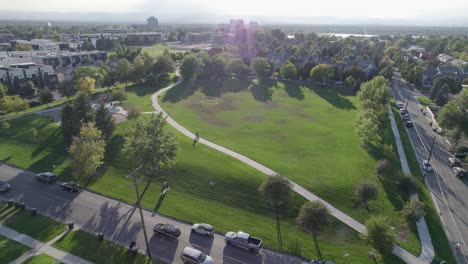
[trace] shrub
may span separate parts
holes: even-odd
[[[129,105],[126,107],[127,113],[127,118],[130,119],[135,119],[139,117],[142,111],[140,107],[135,105]]]
[[[416,180],[412,174],[397,174],[396,177],[396,182],[402,192],[408,196],[415,190],[416,186]]]
[[[378,189],[375,183],[374,182],[366,181],[362,181],[357,184],[355,188],[355,193],[357,198],[359,202],[367,206],[367,202],[371,200],[375,200],[377,197],[378,193]]]
[[[424,208],[425,204],[415,199],[412,199],[406,203],[402,211],[402,214],[409,220],[413,219],[414,221],[418,221],[423,217],[424,217],[426,213]]]
[[[127,99],[127,95],[124,89],[113,89],[112,92],[112,97],[111,95],[112,101],[123,101]]]
[[[387,217],[379,216],[373,216],[366,222],[367,232],[363,237],[367,243],[377,250],[380,254],[385,255],[390,254],[393,248],[393,244],[395,239],[389,224],[389,220]]]
[[[390,167],[390,163],[389,160],[385,159],[380,159],[382,160],[378,160],[376,164],[376,173],[380,175],[384,174],[388,169]]]

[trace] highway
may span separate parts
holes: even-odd
[[[442,224],[446,233],[453,253],[458,264],[468,264],[468,179],[458,179],[448,165],[448,159],[451,155],[443,137],[432,131],[429,117],[425,116],[420,110],[418,102],[416,98],[419,94],[411,90],[405,82],[401,80],[399,74],[396,72],[391,84],[393,96],[399,101],[405,103],[409,99],[407,108],[414,124],[413,128],[407,128],[410,139],[415,149],[417,158],[422,169],[421,160],[428,159],[433,139],[435,138],[432,155],[430,160],[434,171],[425,174],[425,181],[431,192],[434,201],[439,210]],[[462,244],[461,250],[455,250],[455,244],[460,241]]]
[[[0,180],[6,180],[12,185],[12,189],[6,193],[0,193],[0,200],[14,199],[26,203],[27,207],[36,208],[41,213],[64,222],[73,222],[84,230],[94,233],[103,232],[106,239],[127,247],[131,241],[136,241],[138,248],[145,251],[145,243],[139,213],[134,207],[91,192],[85,191],[78,194],[63,190],[56,184],[49,184],[41,183],[34,179],[34,173],[0,163]],[[180,255],[184,247],[188,246],[196,248],[213,257],[215,263],[241,264],[260,263],[279,264],[286,263],[297,264],[306,263],[303,259],[285,254],[281,254],[270,250],[262,249],[259,254],[251,253],[245,250],[225,245],[223,234],[217,234],[213,237],[209,237],[191,233],[189,224],[164,216],[144,211],[145,225],[149,238],[150,249],[153,259],[153,263],[182,263]],[[157,223],[170,223],[179,227],[182,233],[178,240],[159,235],[153,235],[152,227]],[[134,195],[133,191],[130,195]]]

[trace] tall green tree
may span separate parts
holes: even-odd
[[[314,62],[310,61],[306,61],[299,69],[299,75],[302,80],[306,80],[310,78],[310,73],[312,69],[312,68],[316,66]]]
[[[366,81],[366,75],[363,69],[360,67],[356,65],[354,65],[350,67],[346,67],[343,72],[344,76],[344,80],[345,79],[350,76],[351,76],[357,81],[361,83],[362,82]]]
[[[39,98],[39,100],[41,103],[42,104],[47,104],[53,101],[53,96],[49,89],[41,89],[38,94]]]
[[[436,97],[435,95],[434,102],[439,106],[443,106],[448,103],[449,99],[448,89],[449,89],[448,85],[446,84],[444,84],[437,92]]]
[[[297,69],[295,65],[289,61],[281,65],[280,69],[280,73],[282,77],[289,79],[296,79],[297,77]]]
[[[103,162],[105,150],[105,142],[102,138],[101,131],[95,127],[93,123],[88,123],[81,127],[79,136],[73,138],[73,142],[69,149],[69,152],[72,158],[73,176],[77,179],[81,177],[87,178],[93,175],[97,169]]]
[[[175,64],[171,56],[165,55],[161,55],[157,57],[155,62],[153,66],[153,69],[154,73],[158,74],[161,73],[166,73],[173,72],[175,68]]]
[[[90,123],[94,121],[94,117],[92,105],[91,100],[89,96],[83,93],[79,93],[73,105],[73,109],[76,115],[77,119],[81,123]]]
[[[326,64],[319,64],[312,69],[310,73],[310,78],[315,81],[320,83],[321,84],[327,83],[331,81],[336,78],[337,72],[336,74],[336,69],[334,65]]]
[[[318,201],[312,201],[304,204],[300,209],[298,217],[296,219],[297,224],[302,228],[307,231],[312,233],[316,251],[318,257],[321,261],[323,259],[321,253],[316,237],[317,233],[323,230],[329,225],[331,220],[331,216],[329,212],[327,207],[322,203]]]
[[[278,208],[282,205],[287,203],[291,200],[292,194],[292,186],[289,180],[285,177],[281,175],[277,174],[269,177],[265,180],[259,188],[259,192],[265,199],[269,201],[272,207]]]
[[[5,86],[1,83],[0,84],[0,101],[6,94],[6,90]]]
[[[252,61],[251,66],[252,72],[256,75],[263,77],[266,77],[270,75],[271,71],[271,67],[269,62],[267,59],[259,57],[255,57]]]
[[[117,63],[115,71],[115,75],[118,81],[127,84],[128,80],[129,81],[131,74],[132,71],[130,62],[127,59],[123,58],[124,59],[120,59]]]
[[[133,61],[133,71],[131,74],[131,79],[134,80],[138,81],[142,79],[146,74],[145,70],[146,68],[142,56],[139,55],[135,57],[135,58]]]
[[[4,96],[4,97],[0,99],[0,107],[5,111],[9,113],[11,112],[15,112],[16,114],[21,111],[25,110],[29,108],[29,101],[20,97],[16,95],[12,96]]]
[[[74,108],[72,104],[68,103],[62,107],[61,112],[61,129],[65,144],[68,146],[70,145],[74,136],[78,135],[78,134],[80,130],[81,123],[76,114],[74,111]]]
[[[386,66],[378,73],[383,76],[389,80],[391,80],[391,79],[393,75],[393,67],[392,69],[391,65],[387,65],[389,66]]]
[[[185,78],[189,79],[197,75],[201,70],[203,66],[203,64],[202,59],[193,54],[187,54],[182,60],[182,62],[180,67],[181,73]]]
[[[76,82],[82,78],[89,77],[93,78],[96,82],[97,85],[103,85],[104,81],[107,77],[107,71],[100,67],[88,66],[84,66],[77,68],[74,72],[74,78],[75,82]]]
[[[209,69],[210,75],[217,76],[223,76],[226,72],[226,68],[228,61],[221,55],[217,55],[213,57],[212,57],[209,64]]]
[[[126,132],[124,138],[125,142],[124,145],[123,152],[128,159],[142,166],[152,172],[158,173],[161,167],[173,165],[177,154],[177,144],[173,134],[165,128],[166,121],[162,114],[158,115],[151,115],[149,118],[141,117],[137,119],[135,125],[129,128]]]
[[[248,74],[249,70],[248,66],[246,65],[245,64],[243,60],[238,58],[236,59],[232,59],[229,63],[227,67],[228,71],[229,72],[233,74],[239,75],[243,75]]]
[[[390,85],[389,81],[382,76],[376,76],[371,80],[362,84],[360,90],[357,94],[357,96],[361,103],[362,107],[366,108],[377,109],[376,105],[381,105],[385,104],[388,99],[390,95]]]
[[[69,81],[64,81],[58,84],[58,90],[61,95],[68,98],[68,100],[73,96],[76,94],[77,90],[73,82]]]
[[[366,223],[367,233],[362,236],[368,244],[378,251],[381,255],[386,255],[390,254],[393,248],[394,243],[395,239],[390,227],[390,223],[388,218],[383,216],[372,216]]]
[[[96,126],[102,133],[103,138],[107,140],[108,139],[110,138],[112,134],[115,129],[115,126],[114,121],[111,114],[104,104],[101,104],[101,105],[97,110],[95,114],[95,124]]]

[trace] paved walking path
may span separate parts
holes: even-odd
[[[340,210],[330,204],[294,182],[291,181],[294,191],[303,197],[310,201],[319,201],[326,205],[332,215],[353,229],[360,233],[366,232],[366,227],[362,224]],[[152,95],[151,100],[156,113],[161,113],[166,119],[168,123],[180,132],[188,137],[193,139],[195,138],[195,134],[179,124],[165,112],[158,102],[158,97],[170,89],[178,85],[183,81],[183,77],[177,71],[178,80],[176,83],[158,91]],[[199,138],[198,142],[217,150],[237,159],[250,166],[268,175],[274,175],[276,172],[253,160],[241,154],[202,138]],[[395,245],[393,251],[394,254],[399,257],[407,263],[416,264],[431,263],[427,259],[432,259],[434,255],[432,249],[432,255],[424,250],[424,246],[422,257],[418,258],[399,246]],[[425,240],[425,236],[421,236],[421,241]],[[425,257],[427,253],[429,257]]]
[[[54,243],[64,235],[67,233],[65,232],[50,241],[46,243],[41,242],[24,234],[19,233],[14,230],[0,224],[0,235],[4,236],[10,239],[32,248],[33,249],[14,261],[10,264],[18,264],[22,263],[31,257],[35,255],[40,253],[44,253],[54,258],[66,263],[75,264],[92,264],[92,262],[87,261],[81,258],[63,251],[51,246]]]
[[[432,242],[425,218],[423,216],[417,223],[417,228],[421,243],[422,251],[421,249],[421,254],[418,259],[426,263],[430,263],[434,258],[435,254]],[[400,158],[401,167],[404,174],[411,174],[407,159],[400,136],[393,112],[389,103],[388,105],[389,119],[390,117],[392,131],[394,135],[398,153]],[[419,200],[418,193],[413,193],[410,198],[414,199]]]

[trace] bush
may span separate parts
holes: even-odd
[[[389,220],[387,217],[379,216],[373,216],[366,222],[367,232],[363,237],[369,245],[376,249],[380,254],[385,255],[390,254],[393,248],[393,244],[395,239],[391,229],[390,228]]]
[[[402,211],[402,214],[409,220],[419,221],[422,217],[424,217],[426,213],[424,208],[425,204],[415,199],[412,199],[406,203]]]
[[[401,191],[408,196],[415,190],[416,186],[416,180],[412,174],[397,174],[396,177],[396,182]]]
[[[374,182],[366,181],[362,181],[357,184],[355,188],[355,193],[358,200],[358,201],[366,206],[368,201],[376,199],[378,194],[378,189],[375,183]]]
[[[385,159],[380,159],[382,160],[378,160],[376,164],[376,173],[380,175],[384,174],[390,166],[390,164],[389,160]]]
[[[127,118],[130,119],[134,119],[138,118],[141,114],[141,110],[142,111],[140,107],[135,105],[129,105],[126,107],[127,113]]]
[[[112,101],[123,101],[127,99],[127,95],[124,89],[113,89],[112,92],[112,97],[111,95]]]

